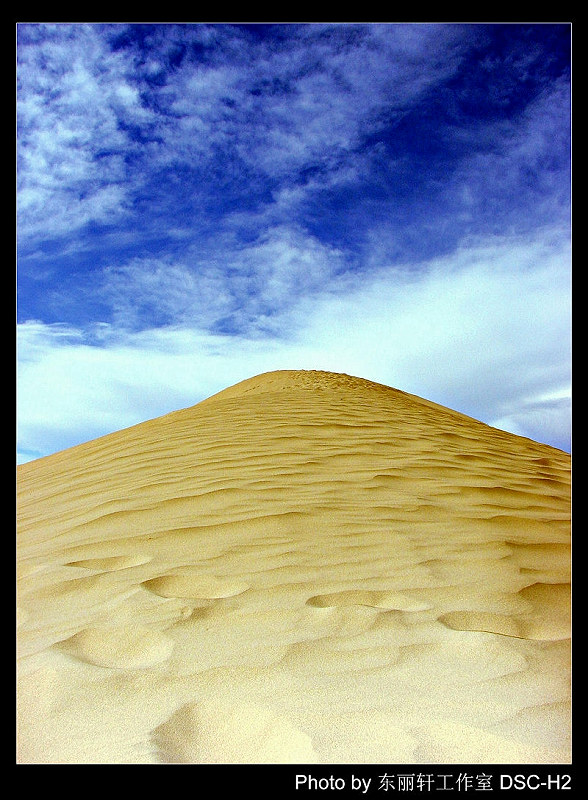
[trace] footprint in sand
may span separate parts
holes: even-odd
[[[288,717],[271,708],[254,703],[239,703],[205,700],[198,703],[189,703],[179,708],[168,721],[156,728],[153,734],[154,742],[158,748],[161,762],[169,763],[315,763],[316,756],[310,737],[291,723]]]
[[[186,573],[172,574],[160,576],[143,582],[143,586],[157,595],[168,598],[217,599],[232,597],[243,593],[250,588],[248,584],[235,579],[221,579],[196,573]]]
[[[77,659],[97,666],[118,669],[145,669],[165,661],[170,658],[173,648],[173,641],[159,631],[139,626],[119,626],[97,626],[85,628],[56,647]]]
[[[437,620],[451,630],[490,633],[519,638],[523,638],[522,629],[517,619],[503,614],[477,611],[455,611],[441,615]]]
[[[400,592],[388,591],[349,590],[340,592],[313,596],[306,601],[307,605],[321,608],[351,606],[360,605],[385,610],[390,610],[414,612],[427,610],[431,608],[430,604],[418,600]]]
[[[448,628],[461,631],[474,631],[497,634],[530,640],[555,641],[570,638],[571,614],[570,584],[552,584],[536,583],[521,590],[518,594],[530,607],[529,611],[510,616],[503,614],[464,610],[450,612],[442,615],[437,619]]]
[[[152,557],[146,556],[124,556],[118,556],[99,558],[87,559],[69,562],[64,566],[77,567],[104,572],[108,572],[115,571],[141,565],[150,562]]]

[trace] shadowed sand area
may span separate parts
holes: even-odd
[[[196,405],[18,467],[18,760],[22,763],[567,763],[570,759],[570,456],[561,451],[496,429],[412,395],[355,377],[316,371],[277,371],[246,380]]]

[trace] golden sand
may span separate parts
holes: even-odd
[[[567,763],[570,759],[570,456],[562,451],[499,430],[410,394],[347,375],[310,371],[277,371],[245,381],[193,406],[18,467],[18,760],[22,763]]]

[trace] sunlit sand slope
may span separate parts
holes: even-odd
[[[570,572],[570,457],[566,453],[496,429],[412,395],[346,375],[309,371],[278,371],[247,380],[197,405],[18,467],[18,757],[21,762],[102,763],[294,762],[299,763],[564,763],[569,760]]]

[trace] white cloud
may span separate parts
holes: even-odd
[[[151,113],[143,107],[134,80],[132,62],[125,60],[125,54],[111,52],[97,25],[58,25],[53,26],[21,26],[18,54],[18,72],[17,119],[19,135],[18,166],[19,201],[19,228],[21,235],[57,235],[74,230],[91,221],[105,222],[118,217],[125,209],[125,200],[133,183],[133,174],[128,172],[123,155],[138,150],[120,124],[121,119],[126,125],[144,125],[153,119]],[[28,45],[30,36],[38,38],[33,47]]]
[[[539,227],[550,221],[569,220],[570,182],[566,177],[569,173],[571,150],[570,135],[570,87],[568,81],[558,80],[538,94],[520,114],[506,121],[491,121],[472,129],[447,127],[446,136],[450,139],[473,137],[478,138],[478,145],[470,157],[464,157],[448,182],[447,191],[448,198],[459,196],[464,214],[474,220],[489,209],[497,224],[501,215],[509,211],[516,226]]]
[[[197,402],[237,381],[270,369],[311,368],[346,372],[395,386],[511,431],[566,448],[569,442],[569,315],[569,247],[565,238],[546,234],[539,240],[499,240],[464,248],[450,257],[413,269],[382,271],[369,280],[350,275],[319,295],[305,297],[282,313],[288,337],[215,336],[198,327],[173,326],[133,334],[103,325],[98,332],[101,346],[89,345],[88,332],[31,322],[22,326],[19,336],[19,445],[24,458],[35,457]]]
[[[302,296],[319,292],[325,287],[344,263],[343,254],[293,225],[282,224],[268,227],[254,240],[245,244],[238,244],[229,237],[212,252],[195,248],[176,260],[170,257],[150,258],[134,258],[126,263],[104,269],[101,296],[112,310],[113,321],[116,326],[130,330],[170,324],[210,328],[222,322],[231,330],[252,333],[261,329],[278,331],[283,328],[285,311],[295,305]]]
[[[322,243],[316,238],[293,226],[280,225],[263,232],[256,241],[232,254],[232,266],[244,281],[238,294],[241,305],[249,317],[259,314],[276,316],[280,328],[280,318],[286,310],[297,304],[301,297],[311,297],[325,288],[344,262],[342,253],[336,249]]]

